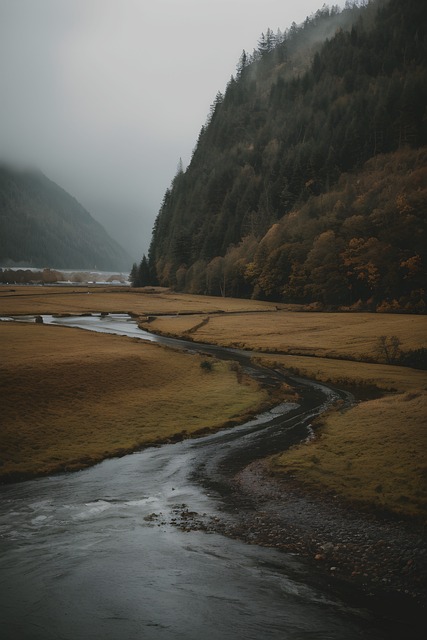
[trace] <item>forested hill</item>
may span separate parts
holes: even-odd
[[[265,298],[285,302],[310,302],[351,307],[425,309],[424,295],[426,254],[425,214],[427,201],[427,109],[427,3],[416,0],[374,0],[347,4],[343,11],[325,6],[299,26],[294,24],[283,33],[266,30],[252,55],[243,52],[236,71],[222,95],[219,91],[185,172],[180,166],[165,196],[154,226],[149,255],[150,277],[162,285],[197,293]]]
[[[66,269],[130,270],[132,260],[122,247],[110,237],[102,226],[70,195],[40,172],[14,169],[0,164],[0,266],[11,266],[18,265]]]

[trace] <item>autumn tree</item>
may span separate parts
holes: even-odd
[[[199,293],[210,292],[285,300],[349,306],[358,302],[371,308],[384,304],[400,309],[421,311],[425,302],[426,237],[424,216],[427,199],[426,125],[427,77],[425,58],[425,32],[427,4],[410,0],[351,2],[343,11],[325,6],[299,26],[295,24],[276,36],[270,29],[263,33],[253,56],[242,52],[235,77],[216,95],[186,171],[179,170],[165,196],[154,226],[148,261],[160,284]],[[241,255],[239,245],[250,235],[259,244],[249,256]],[[273,228],[278,242],[268,237]]]

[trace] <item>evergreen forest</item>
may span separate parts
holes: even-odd
[[[425,312],[427,169],[427,3],[416,0],[361,0],[347,3],[343,10],[325,5],[300,25],[293,24],[283,32],[266,30],[252,53],[243,52],[224,92],[218,92],[196,143],[190,163],[184,170],[181,163],[165,194],[154,227],[149,253],[135,269],[135,284],[155,284],[197,294],[250,297],[288,303],[312,304],[317,307]]]

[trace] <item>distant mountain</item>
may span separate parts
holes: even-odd
[[[283,33],[266,30],[252,55],[243,52],[236,71],[222,95],[219,91],[199,136],[189,165],[184,172],[181,165],[165,195],[155,224],[148,258],[152,281],[189,292],[262,298],[280,301],[417,310],[425,310],[426,246],[425,212],[427,205],[426,174],[427,116],[427,3],[416,0],[360,0],[346,3],[344,11],[325,5],[298,27],[295,23]]]
[[[79,204],[77,200],[39,171],[27,170],[20,170],[1,164],[0,169],[0,266],[23,265],[37,267],[50,267],[58,269],[88,269],[129,271],[133,260],[120,245],[110,237],[102,226]]]

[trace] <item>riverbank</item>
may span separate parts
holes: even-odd
[[[281,307],[265,302],[178,294],[165,290],[120,290],[104,287],[24,287],[0,287],[0,309],[2,314],[94,314],[129,311],[148,330],[199,342],[206,342],[258,351],[257,358],[261,364],[341,387],[350,386],[359,398],[374,389],[387,393],[387,404],[398,407],[392,415],[368,402],[360,405],[333,427],[332,438],[320,437],[300,454],[299,471],[294,463],[292,470],[308,480],[311,473],[314,486],[325,482],[339,493],[346,487],[359,493],[359,497],[389,509],[394,505],[404,511],[413,506],[426,516],[427,479],[423,455],[427,445],[424,409],[418,419],[419,427],[407,429],[413,423],[414,405],[426,398],[427,376],[425,371],[371,360],[384,358],[384,353],[378,355],[378,340],[380,336],[396,337],[402,350],[423,350],[426,345],[426,316],[354,313],[321,313],[304,311],[299,307]],[[61,365],[60,375],[32,371],[35,361],[33,350],[37,343],[33,339],[22,350],[19,364],[14,339],[5,338],[5,354],[16,369],[14,393],[17,401],[11,403],[12,431],[22,428],[28,457],[33,466],[44,446],[31,440],[42,432],[37,425],[51,424],[51,438],[60,424],[68,424],[67,414],[75,404],[78,430],[83,431],[94,421],[84,415],[84,403],[89,401],[84,386],[99,379],[100,392],[94,394],[106,399],[91,403],[90,416],[97,415],[99,427],[95,432],[90,429],[80,438],[81,450],[64,461],[50,461],[49,470],[84,467],[110,455],[122,455],[150,443],[164,442],[171,437],[178,439],[207,428],[232,421],[265,404],[267,391],[261,390],[262,398],[242,396],[243,407],[237,403],[227,408],[224,404],[225,395],[218,394],[216,403],[204,404],[204,391],[198,382],[214,379],[207,371],[201,376],[200,361],[188,381],[185,371],[192,358],[183,356],[182,365],[170,373],[174,382],[152,407],[162,416],[141,442],[141,415],[145,421],[148,411],[141,397],[147,398],[147,381],[151,381],[150,390],[152,395],[155,381],[162,387],[169,363],[166,357],[162,370],[145,368],[127,352],[116,349],[116,355],[105,366],[98,366],[98,356],[70,348],[67,364]],[[354,453],[346,424],[353,424],[362,427],[361,435],[367,467],[374,473],[369,494],[364,495],[365,471],[351,460]],[[41,408],[38,417],[27,411],[25,390],[36,383],[42,388],[34,394],[34,406]],[[181,411],[182,401],[191,388],[192,401],[199,403],[198,410]],[[236,370],[232,387],[224,377],[225,390],[250,391],[250,386],[239,386]],[[290,457],[286,453],[276,463],[276,471],[289,472]],[[68,437],[61,444],[57,437],[52,453],[54,459],[61,455],[60,448],[68,449]],[[45,354],[53,347],[60,354],[68,340],[42,347]],[[397,478],[403,478],[391,497],[388,488]],[[99,443],[96,455],[90,454],[92,437]],[[326,435],[331,413],[317,435]],[[324,466],[326,459],[344,462],[347,468],[341,464]],[[127,437],[127,424],[133,425],[132,439]],[[10,380],[4,360],[3,374],[9,385]],[[381,467],[384,476],[376,481],[374,476]],[[103,337],[112,346],[117,337]],[[373,447],[373,425],[378,434]],[[374,425],[366,418],[375,413]],[[36,465],[31,472],[37,474],[41,467]],[[81,384],[77,384],[78,375],[84,375]],[[384,457],[386,443],[390,452]],[[361,412],[364,416],[363,425],[359,420]],[[3,461],[0,474],[6,469]]]
[[[0,434],[0,482],[10,482],[53,473],[83,469],[109,457],[122,456],[146,447],[196,436],[244,421],[273,402],[268,391],[244,374],[238,364],[165,348],[158,345],[131,338],[96,333],[64,327],[24,323],[0,322],[0,342],[4,347],[0,367],[2,428]]]
[[[325,494],[308,488],[293,478],[272,476],[265,461],[254,463],[241,472],[234,480],[236,493],[252,503],[252,507],[243,512],[242,522],[238,526],[246,531],[245,535],[258,544],[273,546],[308,557],[316,563],[321,571],[336,578],[357,584],[365,593],[381,593],[406,595],[424,605],[427,585],[427,552],[424,526],[407,519],[395,518],[377,511],[352,507],[335,493]]]
[[[387,510],[399,517],[412,517],[427,525],[427,489],[426,466],[427,434],[425,428],[427,412],[427,392],[420,389],[412,392],[388,394],[382,397],[358,403],[348,411],[337,410],[328,412],[315,421],[313,438],[269,459],[268,467],[271,473],[295,477],[309,489],[339,495],[351,504],[383,511]]]
[[[307,559],[313,579],[317,576],[328,581],[338,592],[343,592],[346,587],[355,588],[367,602],[376,600],[388,616],[392,616],[394,604],[398,607],[398,615],[402,617],[402,607],[406,607],[410,622],[416,625],[423,622],[426,604],[427,576],[427,555],[425,527],[410,520],[353,507],[334,494],[327,494],[309,489],[293,478],[270,474],[267,461],[260,460],[252,463],[231,479],[223,516],[208,518],[182,511],[177,513],[177,526],[187,531],[194,529],[218,533],[256,545],[278,549]]]
[[[353,391],[358,404],[348,412],[332,411],[316,422],[316,436],[309,442],[277,455],[271,463],[276,474],[291,474],[314,489],[332,490],[347,500],[427,521],[427,479],[426,468],[427,432],[427,375],[425,370],[391,364],[380,347],[394,343],[403,351],[423,353],[426,349],[427,321],[425,316],[323,313],[279,309],[274,312],[246,315],[242,313],[202,316],[168,317],[158,316],[141,325],[154,332],[188,339],[251,350],[257,362],[273,369],[294,374]]]
[[[33,469],[12,468],[3,453],[1,472],[10,480],[87,467],[107,457],[120,456],[146,446],[189,437],[241,421],[272,401],[266,389],[249,380],[234,363],[217,362],[211,358],[173,352],[134,339],[88,333],[75,329],[34,324],[1,323],[0,338],[7,347],[2,365],[6,392],[2,400],[2,413],[10,422],[3,434],[2,451],[9,449],[14,455],[23,455]],[[425,532],[416,519],[405,520],[352,508],[341,500],[343,481],[342,469],[328,474],[329,488],[326,496],[317,480],[309,487],[289,477],[287,454],[283,454],[283,474],[273,476],[263,461],[250,466],[235,477],[233,487],[239,512],[233,522],[229,519],[199,523],[200,527],[266,546],[272,546],[307,557],[319,571],[332,580],[359,584],[367,592],[405,595],[419,602],[425,587]],[[373,388],[409,394],[392,420],[381,408],[374,421],[385,429],[403,435],[385,470],[392,478],[401,459],[409,454],[409,462],[402,471],[407,486],[413,472],[425,484],[425,474],[411,463],[411,450],[415,445],[423,456],[426,429],[419,424],[420,446],[405,431],[413,405],[426,387],[425,371],[328,357],[275,354],[257,356],[266,366],[279,369],[370,392]],[[38,312],[49,310],[72,314],[75,306],[91,314],[98,304],[120,309],[114,294],[31,292],[21,294],[15,303]],[[257,332],[264,326],[263,341],[276,340],[277,331],[268,335],[275,310],[263,310],[264,324],[260,323],[258,308],[254,323],[249,301],[242,301],[245,310],[235,301],[229,304],[242,341],[254,326]],[[179,323],[178,335],[186,334],[185,326],[200,327],[200,315],[196,318],[191,309],[203,304],[214,305],[216,301],[185,298],[185,313],[166,320]],[[120,304],[134,300],[148,325],[153,326],[148,309],[154,310],[161,303],[148,294],[132,298],[120,292]],[[359,421],[367,455],[374,470],[382,449],[372,447],[371,424]],[[340,457],[353,456],[343,433],[343,424],[337,424],[336,441],[345,450]],[[371,339],[384,328],[381,315],[368,319]],[[414,327],[413,318],[399,318],[400,331],[409,334]],[[319,324],[333,337],[333,319],[319,315]],[[164,313],[169,314],[178,302],[177,296],[165,297]],[[344,415],[350,427],[358,408],[371,409],[365,402]],[[320,454],[320,465],[336,448],[328,446]],[[356,464],[356,483],[364,483],[364,472]],[[341,345],[351,338],[351,329],[341,335]],[[142,442],[141,434],[151,417],[151,426]],[[207,318],[220,312],[211,306]],[[422,345],[421,338],[414,337],[412,345]],[[290,397],[290,389],[282,388],[279,392]],[[227,324],[231,318],[225,313],[220,314]],[[297,313],[290,317],[293,323],[302,315]],[[8,300],[9,309],[13,309],[13,298]],[[249,338],[241,346],[251,347]]]

